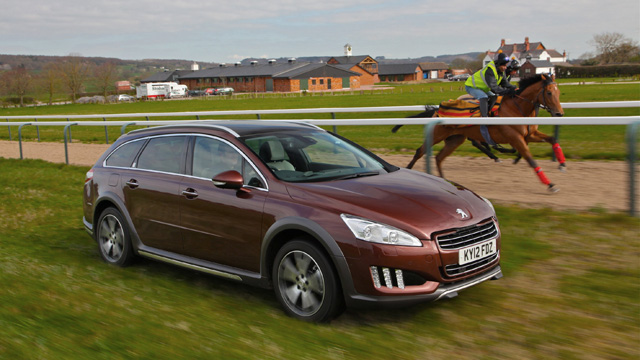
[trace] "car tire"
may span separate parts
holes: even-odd
[[[277,299],[289,316],[305,321],[314,322],[328,322],[344,310],[344,301],[340,285],[333,267],[325,255],[317,246],[306,240],[296,239],[285,244],[278,252],[275,258],[272,274],[272,280]]]
[[[98,221],[96,231],[96,239],[101,257],[106,262],[117,266],[124,267],[132,263],[134,259],[134,255],[131,240],[130,232],[122,214],[116,209],[111,207],[104,210],[101,214]]]

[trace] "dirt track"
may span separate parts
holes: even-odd
[[[517,165],[512,164],[510,159],[505,158],[502,163],[496,163],[487,158],[453,157],[447,159],[444,164],[444,170],[447,178],[466,186],[497,203],[507,204],[516,203],[524,206],[584,210],[600,207],[612,211],[627,211],[629,207],[629,179],[628,164],[624,162],[571,161],[567,162],[568,172],[562,173],[557,170],[557,164],[548,160],[539,160],[540,165],[550,179],[561,191],[550,194],[523,160]],[[65,162],[64,144],[60,143],[44,143],[24,142],[23,147],[23,157],[41,159],[52,162]],[[108,146],[103,144],[76,144],[69,144],[69,163],[76,165],[92,166]],[[0,141],[0,157],[9,158],[20,158],[18,142]],[[384,159],[397,166],[406,166],[412,156],[407,155],[381,155]],[[425,163],[422,158],[416,165],[416,169],[424,171]],[[640,194],[637,195],[635,204],[640,204]],[[640,184],[636,184],[636,189],[640,189]]]

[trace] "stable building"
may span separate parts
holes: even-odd
[[[373,85],[380,81],[378,75],[378,62],[370,56],[366,55],[362,55],[352,56],[352,47],[349,43],[344,46],[344,56],[338,57],[331,57],[327,62],[327,64],[333,65],[345,70],[353,71],[360,74],[360,85]]]
[[[278,62],[274,60],[269,60],[265,62],[253,61],[248,66],[237,63],[231,65],[221,64],[217,67],[196,71],[179,77],[178,81],[191,89],[203,89],[211,87],[231,87],[237,92],[288,92],[356,89],[360,88],[360,74],[323,63],[317,63],[297,62],[294,58],[284,62]]]
[[[397,82],[418,81],[423,78],[423,72],[419,64],[415,63],[406,63],[402,64],[379,64],[379,75],[380,81],[385,82]]]

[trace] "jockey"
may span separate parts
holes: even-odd
[[[513,75],[517,74],[520,68],[520,65],[517,59],[511,59],[509,62],[505,71],[506,78],[507,82],[510,82]]]
[[[499,95],[515,95],[516,87],[510,84],[505,73],[509,59],[504,53],[500,53],[495,61],[492,61],[483,68],[469,77],[465,83],[465,89],[470,95],[479,100],[481,117],[487,117],[489,108],[489,100],[490,96],[493,104]]]

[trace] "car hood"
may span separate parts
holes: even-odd
[[[323,208],[339,214],[343,213],[361,217],[380,222],[403,229],[423,238],[428,238],[433,231],[468,226],[495,215],[492,207],[479,196],[462,186],[428,174],[405,169],[393,172],[374,176],[317,183],[287,183],[287,188],[291,197],[297,201],[316,208]]]

